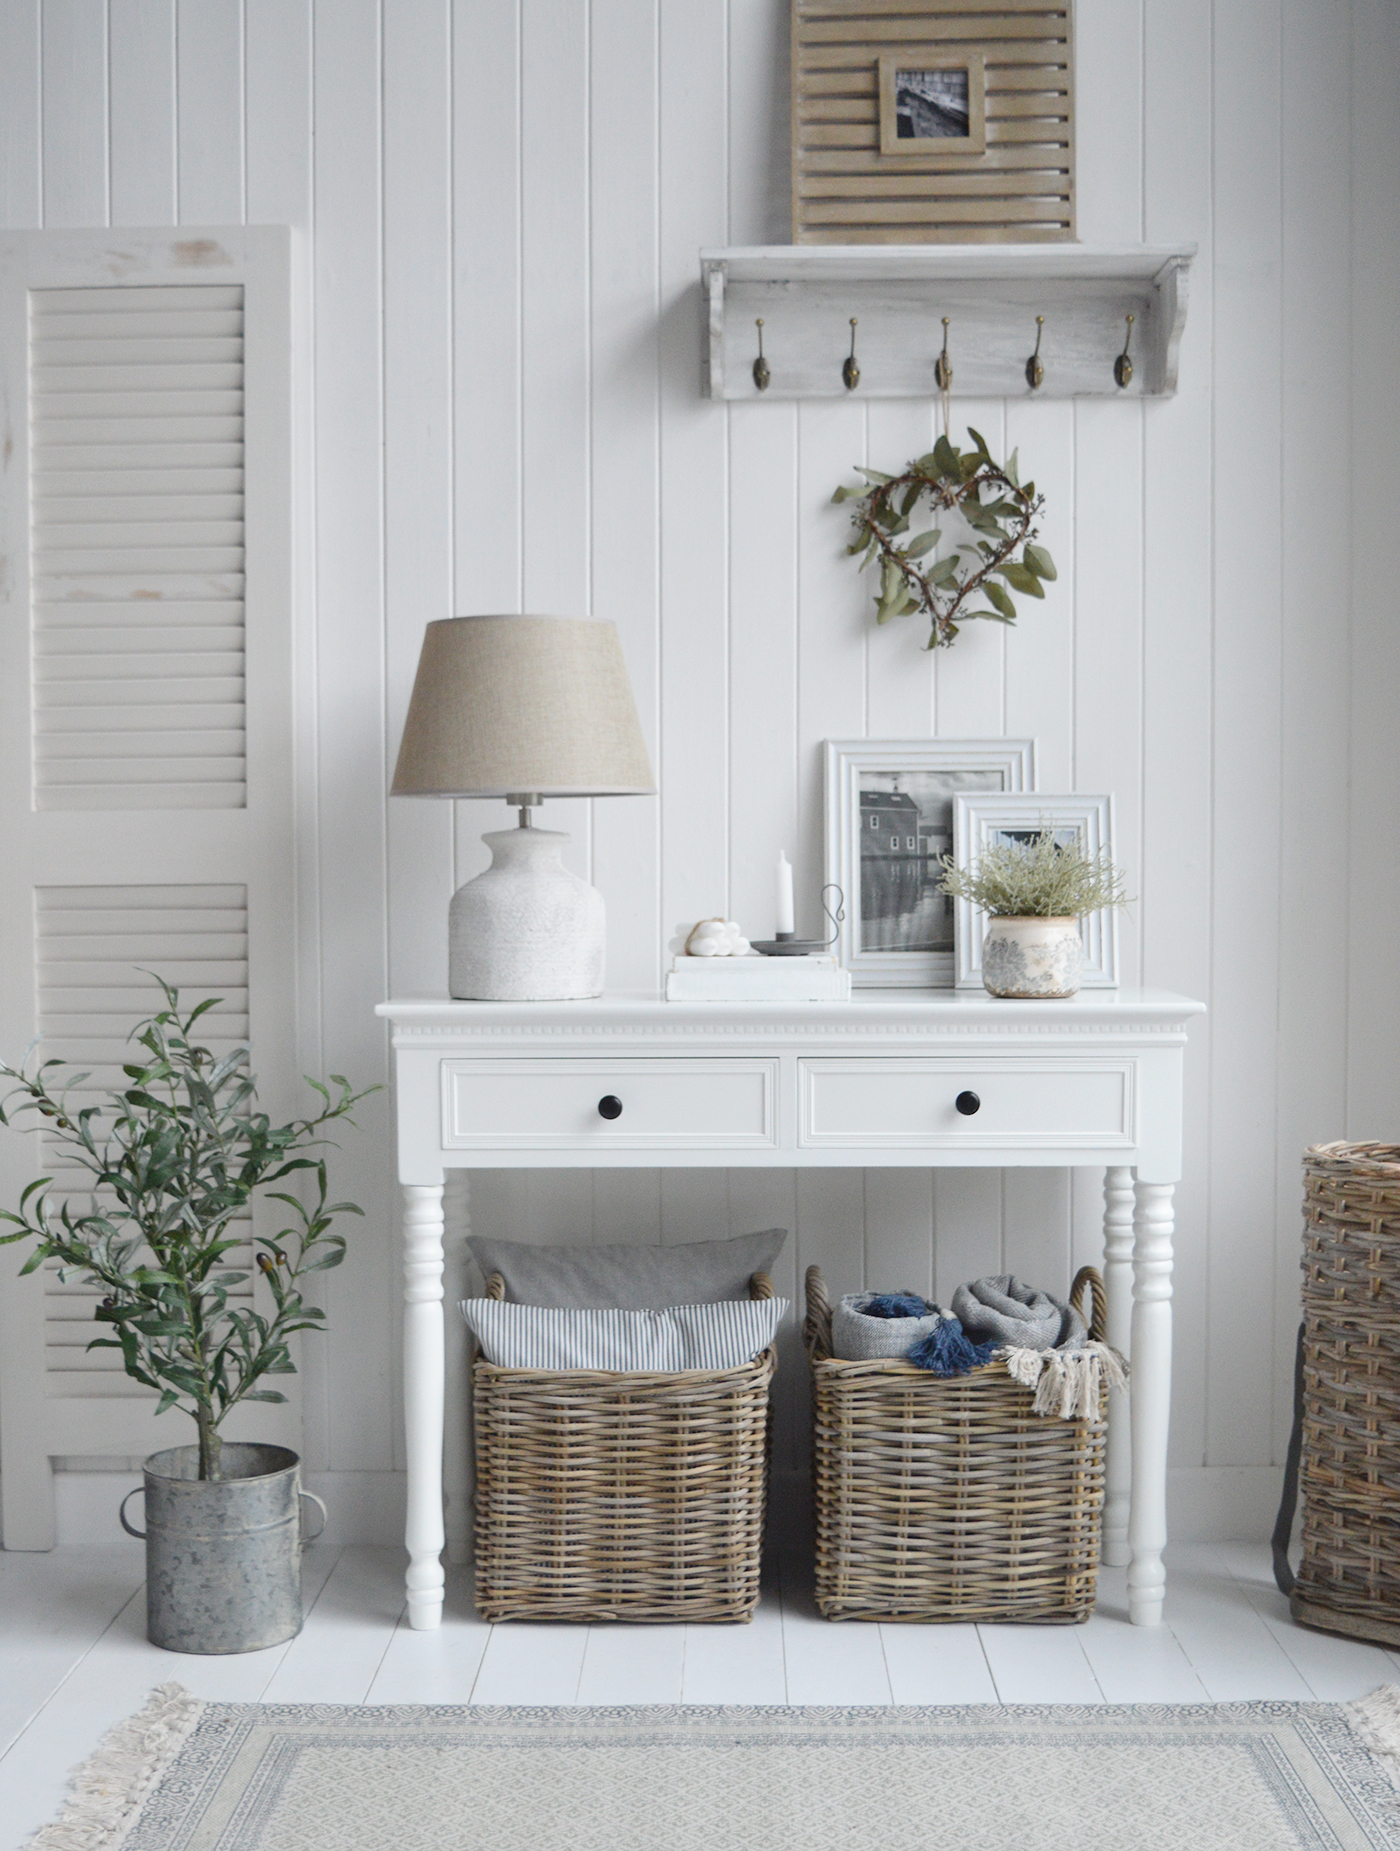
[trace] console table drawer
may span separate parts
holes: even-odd
[[[1135,1065],[1132,1060],[1092,1060],[1029,1056],[983,1057],[940,1056],[923,1059],[816,1059],[800,1062],[800,1143],[805,1147],[874,1148],[925,1148],[1071,1150],[1085,1146],[1131,1148],[1137,1143]]]
[[[449,1059],[442,1062],[442,1149],[449,1150],[659,1148],[771,1147],[776,1141],[777,1061],[764,1060],[623,1058],[614,1060],[574,1059]]]

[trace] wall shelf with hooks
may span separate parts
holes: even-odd
[[[773,246],[702,249],[702,393],[714,399],[935,397],[935,366],[944,345],[944,317],[954,397],[1160,397],[1176,393],[1178,348],[1186,315],[1188,274],[1196,246],[1100,248],[1060,244],[961,246]],[[1038,333],[1041,384],[1031,383]],[[755,370],[761,331],[765,368]]]

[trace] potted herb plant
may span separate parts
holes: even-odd
[[[304,1277],[341,1264],[346,1241],[332,1226],[335,1216],[362,1213],[352,1202],[328,1203],[326,1162],[309,1154],[330,1122],[346,1117],[359,1097],[339,1075],[329,1088],[309,1080],[322,1104],[315,1114],[276,1127],[259,1109],[246,1045],[216,1057],[196,1040],[198,1025],[214,998],[182,1013],[177,990],[157,978],[167,1005],[133,1029],[125,1086],[100,1105],[74,1105],[75,1089],[91,1077],[57,1060],[0,1069],[15,1084],[0,1103],[0,1124],[35,1119],[67,1164],[88,1172],[90,1195],[55,1200],[48,1176],[28,1184],[0,1242],[34,1241],[23,1273],[49,1261],[103,1293],[94,1317],[107,1330],[87,1347],[120,1348],[127,1373],[158,1394],[156,1413],[179,1407],[195,1421],[198,1442],[155,1453],[145,1461],[146,1531],[123,1526],[147,1539],[148,1637],[168,1649],[206,1653],[253,1650],[293,1637],[301,1626],[299,1456],[284,1447],[223,1441],[219,1428],[241,1402],[283,1402],[273,1379],[294,1372],[289,1339],[322,1326],[325,1314],[301,1296]],[[251,1255],[272,1302],[265,1312],[237,1290],[253,1276],[233,1255],[248,1239],[235,1225],[258,1195],[284,1205],[288,1225],[275,1236],[253,1235]],[[275,1184],[310,1171],[309,1205]]]
[[[980,907],[989,917],[982,958],[983,983],[988,992],[1003,997],[1063,998],[1074,995],[1081,985],[1083,952],[1078,920],[1097,909],[1127,905],[1123,876],[1106,854],[1090,855],[1081,841],[1059,842],[1053,829],[1043,828],[1030,841],[997,841],[984,846],[973,867],[960,868],[946,855],[939,890]]]

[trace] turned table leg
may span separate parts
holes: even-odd
[[[1131,1414],[1132,1458],[1128,1583],[1130,1620],[1136,1625],[1154,1625],[1161,1621],[1165,1587],[1162,1551],[1166,1541],[1166,1482],[1171,1366],[1171,1330],[1173,1185],[1138,1180],[1136,1184],[1133,1261],[1132,1366]]]
[[[1133,1240],[1135,1195],[1131,1168],[1116,1166],[1106,1169],[1104,1187],[1104,1277],[1108,1303],[1106,1341],[1127,1359],[1130,1355],[1133,1294]],[[1103,1560],[1110,1566],[1126,1566],[1129,1560],[1128,1529],[1132,1468],[1129,1400],[1123,1395],[1110,1396],[1105,1510],[1103,1524]]]
[[[407,1515],[405,1541],[409,1556],[406,1583],[410,1627],[421,1630],[436,1628],[440,1623],[444,1596],[442,1471],[444,1409],[443,1228],[443,1185],[404,1185],[404,1398],[407,1466]]]

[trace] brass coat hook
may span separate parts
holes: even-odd
[[[1115,360],[1113,370],[1116,383],[1121,388],[1126,388],[1133,378],[1134,368],[1129,353],[1129,349],[1135,316],[1129,312],[1126,317],[1126,328],[1124,348]]]
[[[943,347],[935,362],[934,370],[936,383],[941,391],[946,394],[950,391],[953,378],[953,369],[948,350],[948,332],[951,319],[945,315],[942,319],[943,333]]]
[[[1034,351],[1025,364],[1025,376],[1029,385],[1032,390],[1038,389],[1043,383],[1045,375],[1044,365],[1039,357],[1043,330],[1044,315],[1036,315],[1037,332]]]
[[[756,388],[761,392],[767,389],[771,381],[771,372],[763,353],[763,332],[764,322],[762,318],[756,318],[756,327],[758,331],[758,354],[753,364],[752,373]]]
[[[857,326],[857,318],[853,316],[850,319],[851,338],[850,351],[842,366],[842,377],[847,390],[853,390],[858,386],[860,379],[860,368],[855,356],[855,330]]]

